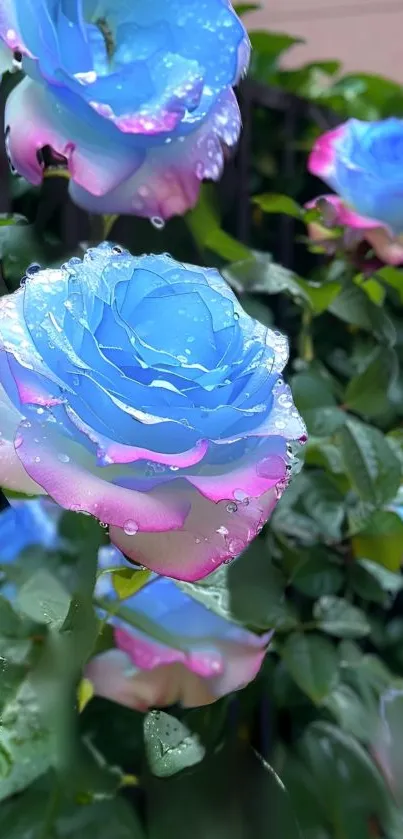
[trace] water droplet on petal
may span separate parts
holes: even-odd
[[[58,460],[63,463],[67,463],[70,461],[70,457],[66,454],[62,453],[59,453],[58,456]]]
[[[125,521],[123,527],[124,533],[129,536],[134,535],[138,532],[139,527],[136,521],[132,520],[128,519],[130,520]]]
[[[228,540],[227,545],[228,550],[232,556],[236,556],[242,552],[245,548],[245,544],[243,540],[235,537]]]
[[[233,492],[233,496],[235,500],[246,504],[249,502],[249,498],[247,494],[244,490],[240,489],[235,489]]]
[[[228,535],[229,531],[228,530],[225,526],[220,526],[217,530],[216,532],[220,535],[224,536],[224,537]]]
[[[41,270],[41,266],[37,263],[33,263],[27,267],[25,274],[26,278],[30,278],[36,274]]]
[[[155,229],[156,228],[158,230],[162,230],[165,226],[165,222],[161,217],[157,216],[153,216],[151,219],[151,223]]]
[[[237,504],[233,502],[229,502],[226,506],[226,509],[228,513],[233,513],[237,512],[238,506],[237,508]]]

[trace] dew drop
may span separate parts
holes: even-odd
[[[220,526],[217,530],[216,532],[220,535],[224,536],[224,537],[228,535],[229,531],[228,530],[225,526]]]
[[[228,513],[233,513],[237,512],[238,506],[237,508],[237,504],[233,502],[229,502],[226,506],[226,509]]]
[[[25,272],[26,278],[30,278],[36,274],[41,270],[41,266],[37,263],[31,263],[33,264],[29,265]]]
[[[138,532],[139,527],[136,521],[132,520],[128,519],[130,520],[125,521],[123,527],[124,533],[129,536],[134,535]]]
[[[62,453],[59,453],[58,456],[58,460],[63,463],[67,463],[70,461],[70,457],[66,454]]]
[[[232,556],[236,556],[241,553],[244,549],[245,545],[242,539],[237,538],[229,539],[227,544],[228,550]]]
[[[233,491],[233,495],[236,501],[240,502],[245,503],[245,504],[249,502],[249,498],[247,494],[244,490],[240,489],[236,489]]]
[[[165,226],[165,222],[161,217],[157,216],[153,216],[151,219],[151,223],[155,229],[160,230],[162,230]]]

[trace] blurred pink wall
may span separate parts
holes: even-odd
[[[274,31],[287,33],[304,38],[307,45],[293,47],[283,62],[286,66],[295,66],[307,61],[336,58],[342,61],[346,71],[359,71],[381,74],[403,83],[403,0],[329,0],[260,0],[262,10],[251,14],[246,18],[249,28],[268,28]]]

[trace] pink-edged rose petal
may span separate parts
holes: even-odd
[[[130,176],[142,162],[144,156],[143,151],[119,145],[103,143],[102,134],[97,135],[96,126],[86,125],[78,116],[69,110],[45,88],[27,78],[17,85],[7,99],[5,114],[5,125],[10,127],[8,138],[8,151],[11,162],[17,171],[33,184],[40,184],[43,176],[43,169],[38,157],[39,149],[49,145],[58,154],[66,158],[70,174],[76,184],[88,190],[95,196],[101,196],[108,192]]]
[[[166,219],[176,215],[182,215],[196,204],[202,179],[218,180],[223,170],[226,149],[233,147],[239,138],[240,120],[237,102],[233,90],[222,93],[209,117],[198,130],[184,137],[173,138],[169,143],[148,148],[143,164],[135,168],[135,173],[116,188],[100,197],[95,195],[90,183],[84,188],[74,176],[70,185],[70,194],[75,203],[91,212],[129,214]]]
[[[199,492],[183,482],[179,486],[171,491],[191,507],[181,530],[163,533],[137,533],[131,536],[118,527],[110,527],[110,540],[128,557],[137,563],[166,576],[191,582],[204,578],[224,562],[240,554],[261,529],[277,502],[278,498],[277,488],[272,488],[258,499],[247,499],[237,502],[231,500],[215,503],[202,496]]]
[[[28,475],[37,483],[59,504],[67,509],[90,513],[98,519],[124,529],[128,533],[147,531],[163,532],[180,528],[185,520],[189,507],[189,501],[172,493],[164,486],[145,493],[130,490],[109,482],[114,478],[107,468],[97,468],[92,458],[82,446],[57,435],[52,428],[44,428],[39,424],[23,422],[19,425],[17,454]]]
[[[344,125],[342,125],[321,135],[316,141],[310,154],[308,162],[308,170],[313,174],[325,180],[332,174],[334,170],[337,144],[342,140],[345,135],[346,129]]]

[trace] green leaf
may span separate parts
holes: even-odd
[[[363,290],[354,285],[345,288],[335,299],[329,307],[329,311],[337,317],[350,324],[357,326],[375,336],[380,340],[389,345],[394,345],[396,338],[396,334],[392,322],[385,312],[372,302]]]
[[[402,270],[392,266],[385,266],[376,272],[376,276],[389,286],[393,288],[397,292],[401,302],[403,302],[403,275]]]
[[[260,207],[265,213],[276,213],[285,214],[301,220],[302,211],[298,203],[288,196],[271,193],[266,193],[261,195],[255,195],[253,198],[253,203]]]
[[[302,561],[297,567],[290,582],[297,590],[310,597],[315,598],[331,594],[336,594],[343,585],[344,575],[340,567],[325,559],[321,554]]]
[[[121,600],[126,599],[131,597],[142,588],[148,581],[152,573],[146,569],[142,570],[136,570],[129,568],[123,568],[113,572],[112,576],[113,586],[116,593]]]
[[[395,497],[400,484],[401,474],[400,464],[387,439],[378,429],[357,420],[348,419],[345,425],[338,432],[339,441],[347,474],[362,499],[374,505],[380,506]]]
[[[264,630],[272,628],[289,628],[296,622],[293,614],[285,599],[285,579],[279,570],[274,566],[269,557],[263,540],[257,538],[242,555],[231,563],[211,574],[204,580],[197,583],[189,583],[177,582],[178,586],[192,597],[210,609],[218,613],[227,619],[234,620],[256,630]]]
[[[393,789],[394,795],[400,808],[403,808],[403,754],[402,750],[403,722],[403,686],[388,689],[381,697],[378,724],[375,733],[373,745],[378,761]]]
[[[247,258],[225,267],[222,272],[229,285],[240,295],[244,293],[253,294],[278,294],[285,293],[298,302],[309,302],[308,296],[300,284],[299,279],[293,272],[274,262],[271,254],[255,251]]]
[[[318,624],[318,627],[325,632],[339,637],[350,638],[360,638],[370,633],[370,626],[363,611],[342,598],[329,595],[320,598],[315,604],[313,611],[313,615]]]
[[[100,547],[106,543],[106,536],[98,521],[92,517],[81,513],[76,512],[64,511],[60,521],[59,530],[60,536],[67,544],[73,552],[80,556],[85,551],[87,555],[97,553]]]
[[[302,691],[316,704],[320,704],[324,699],[334,688],[338,681],[338,657],[336,649],[329,640],[319,635],[299,633],[295,632],[289,636],[279,652],[289,672]]]
[[[319,437],[325,436],[327,437],[343,426],[346,421],[346,414],[338,406],[329,382],[321,375],[313,370],[308,370],[296,374],[292,379],[291,385],[296,407],[300,411],[307,426],[309,434]]]
[[[338,296],[341,290],[341,284],[335,281],[331,281],[321,284],[307,281],[299,277],[297,281],[300,288],[304,293],[315,316],[327,311],[332,303]]]
[[[383,590],[392,594],[395,594],[403,588],[403,576],[399,573],[393,573],[377,563],[367,559],[360,559],[356,561],[356,565],[358,565],[365,569],[379,584]]]
[[[354,279],[354,281],[367,295],[372,302],[378,306],[382,306],[384,302],[386,294],[384,286],[375,279],[366,277],[362,275],[357,275]]]
[[[304,767],[301,771],[309,773],[321,804],[323,820],[329,825],[333,835],[349,839],[368,839],[368,828],[371,817],[376,816],[383,821],[389,809],[390,796],[378,771],[365,749],[349,734],[329,723],[315,722],[307,728],[298,744],[298,754]],[[292,796],[292,786],[290,792]]]
[[[344,397],[344,402],[349,410],[363,414],[369,417],[375,417],[381,415],[389,408],[389,393],[398,373],[398,362],[396,354],[393,349],[380,347],[372,353],[364,369],[351,379],[347,386]]]
[[[11,606],[10,602],[0,595],[0,635],[6,637],[15,639],[21,637],[21,632],[24,627],[24,622]]]
[[[261,8],[260,4],[256,3],[240,3],[234,5],[234,9],[237,15],[241,17],[247,13],[257,10]]]
[[[0,215],[0,258],[5,278],[10,292],[18,286],[28,266],[34,262],[43,262],[43,250],[35,235],[34,226],[29,223],[26,218],[20,215]]]
[[[336,541],[341,539],[342,535],[342,525],[345,515],[345,498],[336,485],[332,477],[322,472],[309,472],[306,489],[302,498],[302,503],[304,508],[307,513],[316,523],[318,530],[326,541]]]
[[[228,262],[232,262],[237,260],[241,260],[249,257],[250,253],[249,249],[240,242],[220,228],[217,227],[206,232],[204,240],[204,247],[216,254],[224,260]]]
[[[273,73],[278,68],[278,59],[288,50],[294,45],[303,42],[300,38],[293,37],[285,33],[280,33],[256,30],[250,33],[252,48],[252,58],[250,70],[250,75],[257,80],[267,82],[271,82]]]
[[[221,227],[220,219],[216,207],[216,194],[213,185],[203,185],[199,199],[195,208],[186,214],[185,221],[199,248],[211,250],[227,262],[251,258],[251,252],[248,248],[226,233]]]
[[[149,839],[189,839],[190,832],[194,839],[245,839],[249,836],[258,839],[291,839],[300,839],[300,834],[294,817],[292,804],[281,782],[268,764],[246,747],[227,744],[189,771],[164,779],[150,778],[147,787],[149,823]]]
[[[42,718],[35,693],[28,681],[21,681],[19,687],[9,699],[2,710],[0,733],[0,802],[22,790],[48,769],[52,758],[52,740],[50,732]]]
[[[53,775],[49,775],[46,779],[42,779],[19,796],[2,803],[2,828],[7,839],[54,839],[86,839],[90,836],[99,839],[146,839],[135,812],[134,807],[119,797],[107,800],[82,803],[68,799],[64,792],[52,789],[50,782],[57,783]]]
[[[239,302],[240,302],[243,308],[249,316],[259,321],[264,325],[268,327],[273,327],[273,314],[269,308],[253,296],[248,294],[243,294]]]
[[[400,569],[402,562],[403,528],[403,521],[395,512],[379,510],[372,513],[369,521],[364,529],[353,537],[352,544],[354,555],[359,558],[371,560],[388,569],[396,572]]]
[[[19,591],[16,603],[23,613],[38,623],[47,624],[56,629],[60,628],[68,615],[71,599],[70,595],[57,579],[45,570],[39,570],[24,583]]]
[[[340,684],[335,689],[325,700],[323,705],[332,715],[342,729],[365,743],[369,742],[376,720],[376,705],[374,700],[370,707],[365,703],[360,695],[349,684]]]
[[[149,767],[153,775],[162,778],[167,778],[200,762],[205,757],[205,749],[197,734],[193,733],[181,722],[176,718],[162,711],[152,711],[145,717],[144,731],[145,748]]]

